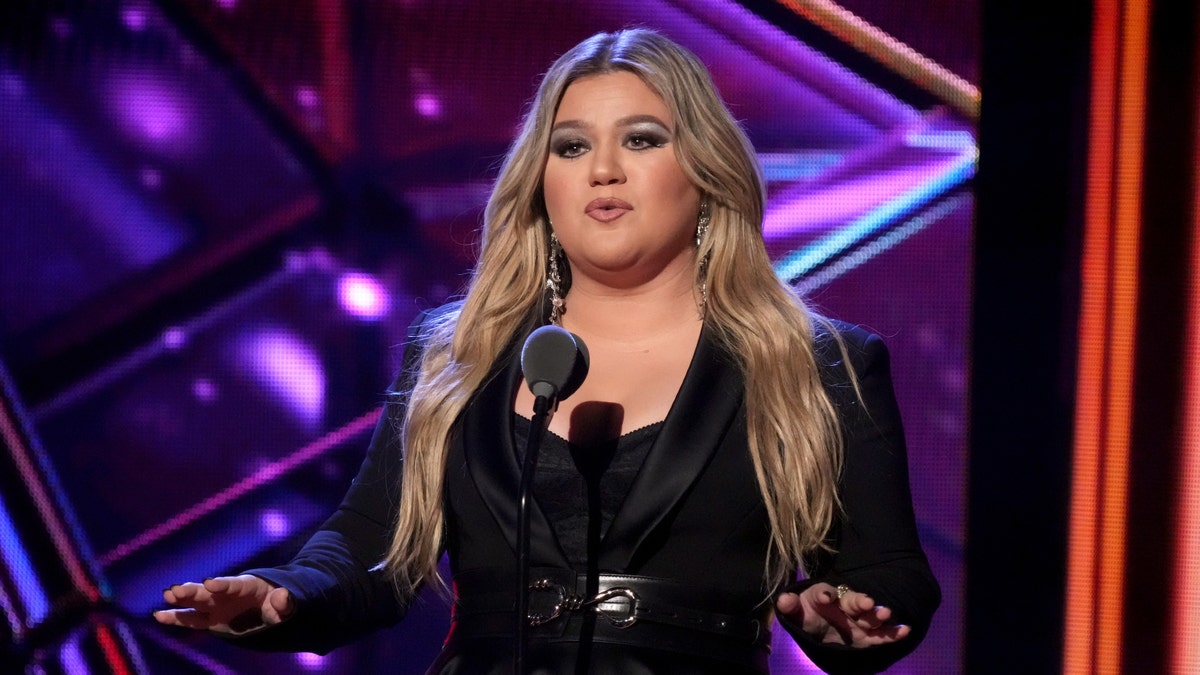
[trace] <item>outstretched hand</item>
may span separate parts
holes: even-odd
[[[819,642],[839,644],[855,647],[863,647],[891,643],[907,637],[911,632],[910,626],[890,623],[893,614],[889,608],[876,605],[872,598],[866,594],[847,590],[838,598],[838,589],[827,583],[816,583],[800,593],[783,593],[776,600],[777,611],[801,626],[802,630]]]
[[[159,623],[231,634],[240,634],[260,627],[277,624],[290,616],[294,610],[294,603],[287,589],[275,586],[260,578],[250,575],[207,579],[202,583],[187,583],[174,585],[163,592],[164,600],[175,608],[153,612]]]

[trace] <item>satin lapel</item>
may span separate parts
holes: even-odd
[[[731,426],[743,399],[743,381],[736,367],[721,352],[705,328],[681,387],[661,430],[626,498],[606,533],[601,552],[600,569],[625,570],[642,544],[680,501],[708,464]]]
[[[512,435],[513,395],[521,378],[516,348],[506,351],[504,365],[478,393],[464,414],[461,440],[469,471],[479,493],[515,554],[517,525],[517,496],[520,478],[520,469]],[[531,558],[539,564],[569,566],[556,541],[549,522],[534,500],[530,521],[531,541],[530,548]]]

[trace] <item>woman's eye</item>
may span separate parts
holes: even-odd
[[[656,147],[662,147],[666,143],[665,139],[650,134],[638,133],[630,135],[627,141],[627,146],[632,149],[637,150],[641,150]]]
[[[566,140],[555,145],[554,151],[559,157],[568,158],[578,157],[588,150],[586,144],[579,140]]]

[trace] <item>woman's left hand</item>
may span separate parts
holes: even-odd
[[[876,605],[871,597],[844,587],[839,598],[839,588],[823,582],[814,584],[800,593],[783,593],[776,600],[777,611],[799,625],[803,631],[821,643],[830,643],[861,647],[891,643],[907,637],[912,630],[909,626],[889,623],[892,613],[889,608]]]

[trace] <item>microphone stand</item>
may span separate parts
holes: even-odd
[[[537,395],[533,406],[534,412],[523,458],[518,496],[517,559],[518,570],[516,592],[516,647],[514,659],[514,675],[523,675],[527,672],[525,663],[528,640],[529,582],[530,517],[533,482],[540,445],[554,407],[552,397]]]

